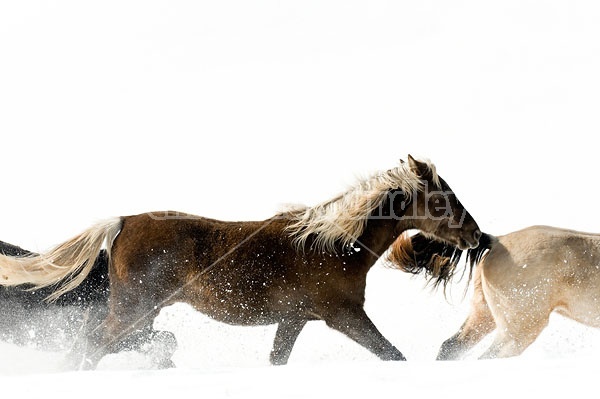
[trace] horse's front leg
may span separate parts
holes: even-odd
[[[332,328],[341,332],[382,359],[387,360],[402,361],[406,360],[402,353],[387,340],[378,330],[365,312],[362,306],[353,304],[343,306],[339,307],[335,313],[330,313],[323,318],[327,325]]]
[[[291,318],[293,319],[285,319],[279,322],[273,345],[273,348],[270,355],[270,362],[274,365],[282,365],[287,364],[290,354],[298,336],[303,328],[306,324],[306,320]]]

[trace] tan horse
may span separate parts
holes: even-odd
[[[442,344],[437,360],[449,360],[458,359],[490,333],[496,329],[496,338],[481,358],[507,357],[520,355],[539,335],[548,323],[550,314],[554,311],[571,319],[592,327],[600,327],[600,235],[544,226],[536,226],[498,237],[483,234],[479,247],[468,251],[468,262],[476,266],[474,274],[474,291],[470,313],[458,332]],[[419,234],[411,238],[414,248],[411,252],[414,262],[421,266],[432,264],[450,265],[460,251],[450,245],[432,241]],[[407,257],[399,258],[397,253],[391,256],[391,261],[407,263]],[[406,246],[397,248],[406,253]]]

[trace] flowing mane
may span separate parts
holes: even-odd
[[[408,164],[401,161],[399,166],[384,172],[377,173],[368,178],[359,180],[357,184],[346,192],[333,199],[312,207],[306,207],[289,211],[285,214],[292,219],[287,229],[297,249],[305,249],[307,241],[311,235],[315,239],[311,244],[311,250],[336,253],[336,243],[343,247],[352,244],[363,232],[370,214],[385,201],[390,190],[401,189],[409,199],[412,193],[424,190],[425,186],[422,179],[410,168]],[[426,164],[431,174],[433,183],[439,187],[440,183],[435,166],[429,161],[420,161]]]
[[[429,237],[421,232],[411,236],[407,233],[403,233],[391,246],[386,259],[385,265],[391,268],[397,269],[407,273],[416,274],[423,273],[429,282],[436,288],[442,284],[445,291],[448,284],[455,274],[457,267],[462,255],[463,251],[453,245]],[[469,279],[470,281],[473,265],[473,261],[469,269]],[[467,254],[467,260],[471,252],[476,250],[469,250]]]

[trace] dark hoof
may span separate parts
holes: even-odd
[[[270,364],[274,366],[283,366],[287,364],[288,360],[289,359],[279,359],[272,356],[271,355]]]
[[[80,371],[89,370],[93,370],[97,367],[97,362],[95,362],[83,355],[79,353],[68,353],[65,357],[62,363],[62,369],[65,371],[73,371],[75,370]]]
[[[395,351],[387,353],[379,357],[383,360],[386,361],[405,361],[407,360],[401,352],[397,350],[395,350]]]
[[[176,366],[174,362],[170,359],[164,359],[160,362],[155,364],[158,369],[165,369],[176,368]]]
[[[441,361],[458,360],[460,357],[462,352],[460,346],[453,341],[449,340],[444,342],[441,347],[438,353],[436,360]]]

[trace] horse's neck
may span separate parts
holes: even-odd
[[[390,214],[393,207],[389,202],[391,198],[389,196],[381,206],[376,209],[369,218],[363,232],[356,242],[356,245],[361,246],[370,253],[371,261],[373,265],[393,243],[403,231],[412,228],[411,222],[407,220],[403,221],[397,220],[404,215]],[[392,198],[397,201],[402,198],[395,195]]]
[[[371,265],[375,263],[391,245],[395,240],[400,232],[396,231],[397,221],[390,218],[370,218],[361,236],[356,241],[354,247],[360,247],[367,251],[370,256],[372,264]]]

